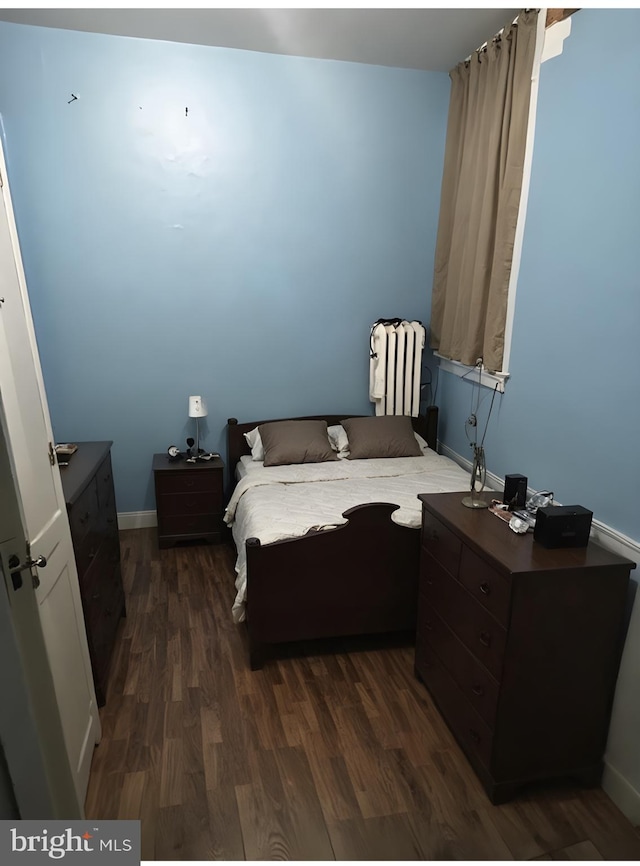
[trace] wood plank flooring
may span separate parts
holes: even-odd
[[[493,807],[422,685],[413,676],[413,647],[395,641],[382,647],[361,641],[287,647],[261,671],[249,671],[244,629],[231,623],[230,610],[234,592],[233,550],[225,545],[187,546],[158,551],[154,530],[132,530],[120,533],[128,617],[121,623],[105,707],[100,711],[104,738],[95,750],[86,805],[88,819],[141,819],[143,860],[424,860],[611,860],[640,859],[640,835],[600,789],[585,790],[567,785],[525,790],[514,802]]]

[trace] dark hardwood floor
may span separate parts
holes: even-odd
[[[354,640],[348,644],[287,648],[259,672],[249,671],[244,629],[231,623],[230,610],[234,592],[233,550],[226,546],[187,546],[158,551],[155,530],[133,530],[120,533],[128,617],[121,623],[105,706],[100,711],[104,737],[95,751],[86,805],[87,818],[141,818],[143,860],[274,859],[319,860],[527,860],[640,860],[640,835],[600,789],[585,790],[568,785],[526,790],[510,804],[492,806],[424,688],[413,676],[413,647],[397,641],[379,649]]]

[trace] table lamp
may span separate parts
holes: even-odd
[[[208,413],[206,405],[201,396],[190,396],[188,405],[189,417],[196,419],[196,432],[195,447],[193,456],[198,459],[200,454],[199,441],[199,418],[206,417]]]

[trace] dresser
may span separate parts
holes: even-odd
[[[71,458],[68,466],[60,467],[60,471],[70,526],[79,582],[97,700],[99,707],[105,704],[109,669],[120,619],[126,613],[120,561],[120,550],[110,450],[112,443],[108,441],[78,443],[78,450]]]
[[[599,784],[622,642],[630,571],[636,564],[591,543],[585,548],[548,550],[533,540],[532,534],[518,535],[489,511],[464,508],[461,493],[421,494],[422,512],[419,599],[415,663],[415,674],[423,681],[494,804],[507,801],[527,782],[567,776],[589,785]]]
[[[152,466],[155,486],[159,548],[165,548],[181,541],[200,540],[219,543],[226,536],[223,521],[223,476],[224,462],[218,457],[193,463],[182,460],[171,462],[166,454],[154,454]]]

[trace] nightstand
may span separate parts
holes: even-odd
[[[166,454],[154,454],[152,465],[155,485],[159,548],[166,548],[178,542],[198,539],[216,543],[224,540],[223,507],[223,475],[224,463],[219,457],[191,464],[184,460],[170,462]]]
[[[566,776],[590,785],[599,784],[623,635],[629,576],[636,563],[591,543],[582,548],[546,549],[534,540],[532,534],[517,535],[488,511],[463,508],[460,493],[420,494],[423,510],[415,672],[427,687],[494,804],[510,799],[524,783]]]

